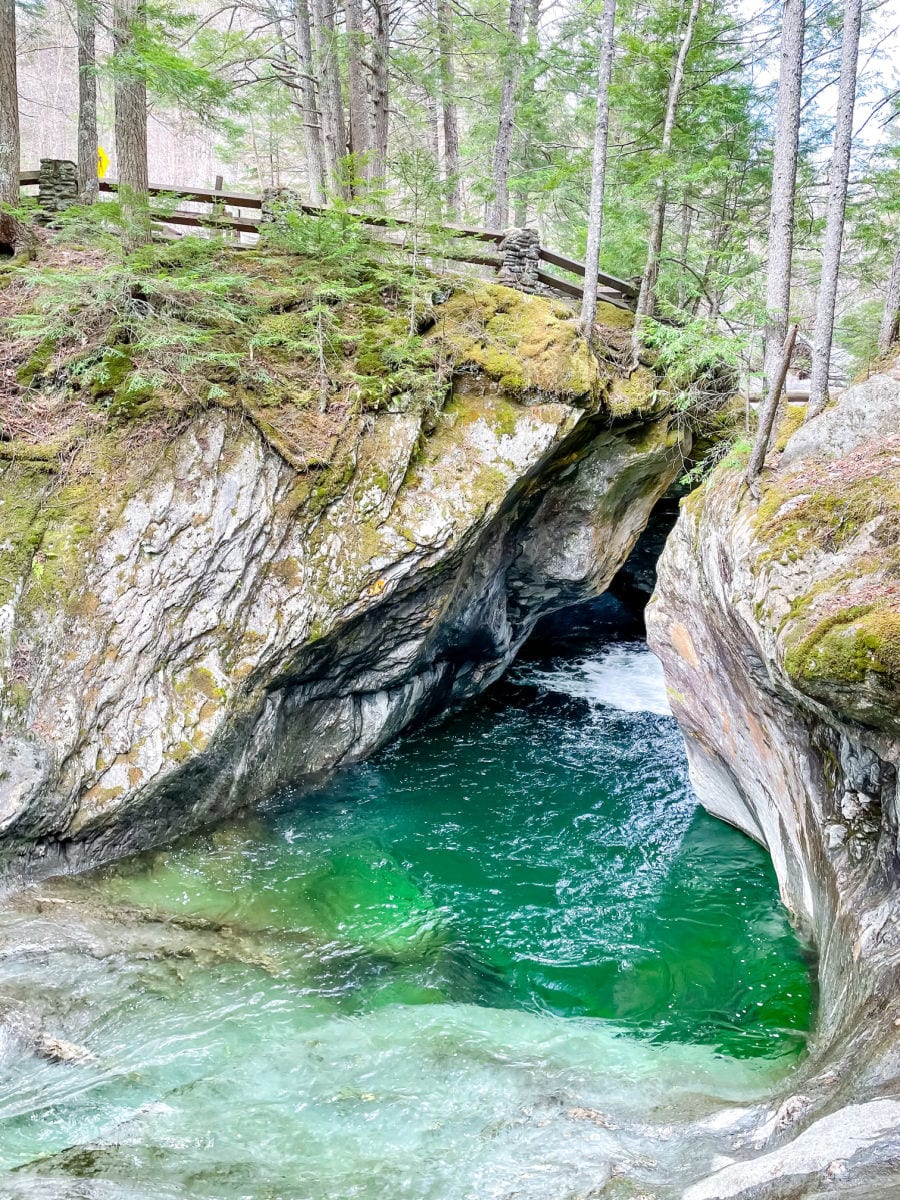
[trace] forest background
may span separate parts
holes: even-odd
[[[317,0],[252,0],[232,3],[153,0],[141,6],[141,36],[127,51],[147,82],[149,105],[148,152],[151,182],[209,187],[220,174],[229,188],[295,187],[314,202],[336,195],[424,222],[457,219],[493,227],[535,225],[545,245],[583,259],[587,241],[603,6],[591,0]],[[600,266],[621,278],[642,276],[654,201],[664,183],[663,225],[656,299],[658,311],[674,308],[739,341],[744,359],[758,358],[766,314],[765,279],[771,203],[777,84],[785,11],[782,4],[737,0],[621,0],[616,12]],[[878,355],[878,334],[900,238],[900,5],[894,0],[864,4],[836,326],[838,371],[865,368]],[[831,168],[845,6],[811,1],[805,7],[804,63],[794,212],[791,316],[812,333]],[[18,7],[18,78],[23,167],[36,167],[40,157],[77,158],[78,18],[89,0],[31,0]],[[99,141],[109,152],[116,175],[112,90],[123,56],[113,53],[114,12],[101,1],[93,5]],[[665,118],[674,65],[694,14],[674,128],[665,145]]]

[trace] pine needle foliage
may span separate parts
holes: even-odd
[[[24,363],[19,376],[32,390],[51,384],[120,418],[211,403],[234,405],[236,397],[249,397],[255,405],[286,401],[323,412],[333,403],[364,410],[440,407],[450,378],[436,347],[421,334],[432,323],[428,274],[419,262],[412,268],[397,248],[372,236],[358,217],[339,207],[323,217],[281,212],[256,248],[238,249],[215,237],[186,237],[169,244],[152,244],[125,256],[115,250],[116,205],[105,205],[101,227],[96,210],[73,210],[65,216],[50,254],[17,272],[18,300],[5,332],[21,344]]]

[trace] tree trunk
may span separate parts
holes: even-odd
[[[19,205],[20,141],[16,53],[16,21],[14,0],[0,0],[0,204],[15,208]]]
[[[693,226],[693,209],[691,205],[691,193],[689,187],[684,193],[682,197],[680,220],[680,249],[679,256],[683,269],[678,285],[677,304],[680,309],[684,309],[687,303],[686,277]],[[705,279],[701,286],[705,286]]]
[[[702,0],[692,0],[687,23],[681,41],[668,91],[660,153],[663,159],[662,169],[658,177],[648,240],[648,252],[637,301],[632,343],[635,356],[641,346],[643,321],[654,312],[668,188],[667,164],[665,160],[670,153],[673,133],[684,79],[686,60],[689,53]]]
[[[11,212],[3,209],[17,209],[20,202],[20,140],[16,56],[16,31],[15,0],[0,0],[0,245],[12,249],[14,265],[32,256],[35,240],[31,228]]]
[[[427,117],[427,126],[428,142],[434,165],[434,177],[439,179],[441,168],[441,156],[440,117],[437,97],[427,90],[424,95],[424,104]],[[438,206],[439,220],[444,215],[444,194],[438,194]]]
[[[459,141],[457,109],[455,95],[455,74],[453,56],[451,0],[437,0],[437,27],[444,144],[443,174],[446,187],[446,198],[449,215],[453,218],[460,216],[462,204],[460,176]]]
[[[751,456],[745,475],[745,480],[751,491],[758,498],[755,482],[764,465],[769,446],[782,392],[790,363],[798,330],[798,326],[792,325],[781,349],[778,364],[772,378],[764,405],[761,408],[756,436]]]
[[[325,198],[324,177],[325,173],[323,144],[315,81],[310,14],[307,0],[294,0],[294,24],[297,54],[300,70],[300,85],[301,109],[303,118],[310,199],[313,204],[321,205]]]
[[[97,96],[95,46],[96,14],[91,0],[76,0],[78,81],[79,101],[78,111],[77,156],[79,200],[82,204],[92,204],[97,200],[99,188],[98,169]]]
[[[368,41],[363,21],[360,0],[345,0],[344,6],[346,18],[350,125],[350,150],[354,158],[353,171],[355,176],[361,179],[370,179],[372,164],[370,156],[373,147],[370,108],[367,81],[367,67],[364,54]]]
[[[900,247],[898,247],[893,259],[884,311],[879,332],[878,347],[879,354],[883,356],[888,353],[897,338],[900,319]]]
[[[534,67],[540,53],[539,31],[542,0],[526,0],[526,28],[525,42],[528,63],[530,68],[518,89],[516,106],[519,111],[533,105],[535,94]],[[513,147],[521,172],[528,172],[534,164],[536,158],[533,141],[523,130],[514,130]],[[515,228],[524,228],[528,225],[530,193],[527,181],[523,180],[515,190],[512,202],[513,211],[512,222]]]
[[[824,242],[822,271],[818,293],[807,420],[822,412],[827,400],[837,291],[843,236],[853,131],[859,40],[862,15],[862,0],[846,0],[844,18],[839,91]]]
[[[607,158],[609,122],[609,87],[613,65],[616,0],[605,0],[601,28],[601,43],[598,74],[597,100],[588,222],[588,233],[585,264],[585,281],[581,314],[581,328],[586,337],[592,339],[596,318],[599,264]]]
[[[146,83],[143,74],[129,59],[134,47],[134,25],[142,19],[142,0],[114,0],[113,15],[113,39],[115,54],[119,60],[114,84],[115,135],[118,181],[118,195],[123,217],[123,245],[130,250],[149,241],[151,232],[148,188]]]
[[[374,27],[372,76],[373,84],[373,148],[371,168],[371,178],[383,181],[386,175],[389,139],[390,31],[391,11],[390,0],[372,0]]]
[[[768,242],[764,374],[766,381],[776,372],[789,318],[795,194],[805,27],[805,0],[784,0],[782,23],[781,56],[775,134]]]
[[[329,190],[336,195],[348,197],[343,168],[343,160],[347,151],[347,143],[337,55],[332,0],[311,0],[311,10],[315,72],[318,78],[324,154]]]
[[[508,31],[508,55],[502,84],[497,138],[495,143],[492,166],[494,197],[488,211],[488,228],[501,231],[506,225],[508,218],[509,196],[509,176],[515,109],[515,95],[519,72],[520,47],[524,23],[525,0],[510,0],[510,11]]]

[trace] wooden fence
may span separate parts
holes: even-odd
[[[192,211],[181,209],[153,214],[164,225],[221,230],[257,234],[262,223],[262,196],[203,188],[186,188],[174,185],[150,185],[150,195],[172,197],[178,200],[207,206],[207,211]],[[499,270],[504,262],[499,248],[505,233],[457,224],[444,224],[436,228],[450,239],[439,251],[442,257]],[[544,264],[556,267],[577,278],[585,278],[584,264],[540,247],[537,280],[550,290],[581,300],[584,288],[577,283],[544,270]],[[632,308],[638,291],[631,282],[598,272],[598,298],[623,308]],[[383,217],[360,212],[355,214],[367,224],[375,227],[404,229],[413,226],[413,222],[405,218]],[[19,174],[22,187],[39,185],[40,171],[28,171]],[[99,185],[102,192],[113,193],[118,189],[115,181],[102,180]],[[316,215],[328,210],[304,203],[300,209],[308,215]],[[465,242],[485,243],[494,247],[494,252],[477,250]]]

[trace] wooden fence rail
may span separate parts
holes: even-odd
[[[155,212],[154,218],[165,225],[233,231],[239,233],[258,233],[262,222],[263,197],[254,194],[230,192],[214,188],[187,188],[177,185],[150,185],[151,196],[170,196],[182,201],[212,206],[209,213],[177,209],[171,213]],[[483,253],[461,244],[441,247],[440,256],[498,270],[504,263],[499,247],[506,234],[477,227],[448,223],[437,227],[440,232],[462,241],[466,239],[488,243],[496,247],[496,251]],[[634,283],[598,271],[599,298],[620,307],[633,308],[637,293]],[[540,283],[561,294],[580,300],[584,289],[576,283],[538,268],[537,277]],[[540,263],[559,268],[575,277],[585,278],[584,264],[539,247]],[[350,210],[352,214],[375,228],[409,228],[416,224],[408,218],[386,217]],[[22,187],[40,185],[41,171],[28,171],[19,174]],[[329,210],[318,206],[302,204],[300,210],[309,215],[319,215]],[[117,182],[103,179],[99,186],[103,193],[117,192]],[[250,214],[260,212],[259,218]]]

